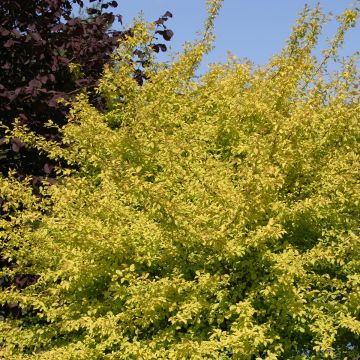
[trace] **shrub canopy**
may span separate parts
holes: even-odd
[[[168,69],[155,63],[147,69],[152,75],[142,88],[134,79],[129,61],[134,46],[147,43],[150,31],[142,22],[134,24],[134,35],[119,47],[121,67],[106,68],[98,90],[108,101],[108,111],[102,114],[90,104],[85,93],[73,102],[68,125],[62,130],[64,147],[48,143],[20,126],[11,134],[38,148],[55,160],[62,159],[78,169],[60,171],[58,186],[44,187],[42,201],[35,197],[27,186],[10,177],[1,180],[1,189],[10,218],[1,221],[4,258],[16,260],[16,266],[2,269],[9,280],[19,272],[39,274],[38,281],[19,292],[15,287],[1,292],[0,303],[19,304],[22,309],[22,318],[9,317],[0,322],[1,355],[8,359],[250,359],[350,359],[360,355],[360,341],[359,146],[359,108],[358,71],[353,57],[343,61],[339,71],[329,75],[325,66],[342,43],[344,31],[356,22],[357,10],[348,10],[339,17],[339,31],[320,61],[311,55],[324,20],[319,8],[304,10],[284,50],[261,69],[232,59],[225,65],[216,64],[196,82],[192,76],[204,52],[210,50],[212,22],[220,2],[212,2],[203,39],[187,47]]]

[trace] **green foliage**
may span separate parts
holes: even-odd
[[[355,57],[344,61],[340,71],[328,77],[326,65],[343,41],[343,32],[356,21],[357,12],[349,9],[340,19],[339,31],[322,61],[317,61],[311,54],[323,21],[320,9],[305,9],[286,47],[262,69],[231,59],[224,65],[215,65],[197,82],[191,77],[203,54],[211,48],[212,22],[221,2],[209,3],[209,20],[202,40],[187,47],[169,69],[155,63],[147,69],[153,73],[150,80],[141,88],[131,76],[131,63],[126,62],[134,47],[146,42],[151,30],[139,21],[134,28],[135,35],[120,48],[122,66],[106,69],[99,90],[109,100],[109,111],[103,114],[90,105],[85,95],[79,96],[72,106],[69,122],[63,130],[64,147],[44,141],[19,126],[12,135],[38,147],[52,158],[67,161],[78,169],[60,173],[58,186],[43,187],[41,200],[32,194],[27,184],[11,178],[1,180],[1,192],[12,210],[10,217],[0,223],[5,259],[15,258],[18,266],[2,270],[9,279],[19,272],[40,274],[39,281],[21,291],[6,288],[0,295],[0,303],[18,303],[23,310],[23,318],[7,318],[0,322],[1,355],[7,359],[247,359],[352,359],[360,354],[360,335],[359,140],[360,136],[358,74]]]

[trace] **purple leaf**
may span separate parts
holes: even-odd
[[[15,29],[13,29],[12,32],[13,36],[14,34],[16,38],[20,38],[21,36],[21,34],[19,30]]]
[[[173,15],[170,11],[166,11],[164,15],[162,16],[164,17],[168,17],[172,18],[173,16]]]
[[[37,80],[38,79],[34,79],[30,81],[28,85],[30,87],[40,87],[42,85],[41,81]]]
[[[164,40],[169,41],[170,41],[173,35],[173,31],[169,29],[167,30],[159,30],[155,32],[163,36]]]
[[[9,40],[5,42],[3,46],[6,48],[8,48],[14,45],[15,43],[16,42],[12,39],[9,39]]]
[[[11,140],[11,147],[13,151],[17,153],[21,151],[20,150],[26,145],[18,138],[14,138],[12,139]]]
[[[33,39],[37,42],[39,42],[43,39],[42,38],[38,32],[32,32],[28,35],[30,35],[32,39]]]
[[[0,30],[0,35],[4,37],[8,36],[10,33],[7,29],[1,27]]]
[[[121,25],[123,24],[123,19],[122,15],[118,15],[116,16]]]
[[[50,164],[46,163],[45,164],[43,168],[43,169],[46,174],[50,174],[54,168],[54,166]]]
[[[162,52],[166,52],[167,50],[167,46],[164,44],[158,44],[159,47]]]

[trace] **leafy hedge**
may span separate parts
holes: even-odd
[[[187,47],[169,69],[153,63],[148,69],[152,76],[141,88],[131,75],[132,69],[128,61],[135,45],[146,44],[151,31],[141,22],[134,24],[134,35],[119,48],[121,66],[106,69],[98,91],[108,98],[108,111],[100,114],[83,94],[73,103],[68,125],[62,131],[64,147],[48,143],[19,125],[11,134],[47,153],[53,160],[62,159],[79,169],[66,171],[59,169],[59,185],[43,188],[43,199],[39,201],[27,186],[10,177],[1,180],[1,192],[8,201],[1,205],[12,209],[10,219],[1,221],[3,246],[6,259],[16,258],[16,266],[2,271],[10,279],[20,273],[40,274],[38,281],[19,292],[14,288],[1,291],[0,302],[20,305],[23,317],[11,316],[0,322],[1,355],[7,359],[251,359],[351,359],[360,355],[360,341],[359,146],[359,106],[358,73],[354,57],[344,61],[340,71],[328,76],[326,66],[343,41],[343,34],[357,19],[357,10],[347,10],[339,19],[339,30],[324,58],[318,61],[311,54],[324,21],[321,10],[305,8],[284,50],[261,69],[232,59],[225,65],[215,65],[198,81],[192,81],[192,75],[204,52],[209,51],[212,37],[212,22],[220,4],[212,1],[203,39]]]

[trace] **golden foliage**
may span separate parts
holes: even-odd
[[[213,21],[221,1],[208,2],[210,14],[202,40],[186,47],[183,54],[168,68],[154,63],[147,68],[151,78],[141,88],[132,77],[132,66],[125,55],[148,41],[152,28],[141,22],[136,23],[137,34],[120,48],[122,67],[106,68],[98,91],[108,97],[108,111],[102,114],[88,104],[86,95],[82,95],[73,103],[69,123],[63,130],[65,147],[40,140],[19,125],[12,134],[40,147],[52,157],[64,159],[78,170],[59,171],[59,185],[44,188],[42,201],[32,195],[26,182],[20,183],[13,178],[1,179],[1,194],[12,208],[10,219],[0,220],[3,257],[17,260],[17,267],[2,269],[2,276],[13,277],[19,272],[40,274],[39,282],[21,291],[6,288],[0,295],[0,303],[18,303],[24,311],[21,319],[6,319],[0,322],[0,355],[7,359],[263,359],[349,359],[360,353],[359,135],[359,76],[354,56],[343,62],[341,70],[328,77],[326,64],[335,56],[347,29],[355,23],[358,13],[348,9],[340,18],[339,30],[321,61],[311,56],[324,19],[320,9],[305,8],[284,50],[261,69],[231,58],[226,65],[215,64],[199,81],[193,81],[193,74],[203,54],[211,48]]]

